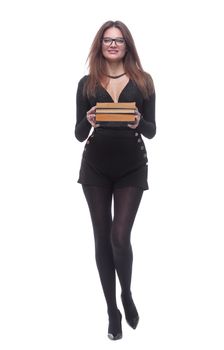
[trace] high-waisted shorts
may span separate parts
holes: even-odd
[[[96,128],[86,142],[83,153],[81,165],[78,182],[86,185],[103,186],[117,188],[129,186],[141,187],[144,191],[148,189],[148,184],[147,180],[148,172],[148,161],[147,154],[144,143],[140,134],[134,130],[120,129],[115,130],[99,128]]]

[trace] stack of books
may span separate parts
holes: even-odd
[[[131,102],[105,103],[98,102],[96,105],[96,123],[101,125],[108,126],[117,126],[134,123],[135,121],[136,113],[135,115],[136,106],[135,102]]]

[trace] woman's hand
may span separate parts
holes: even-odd
[[[96,113],[95,115],[96,106],[92,107],[89,111],[87,111],[86,117],[88,121],[92,126],[93,127],[95,128],[99,126],[99,124],[96,124]]]
[[[128,128],[129,127],[133,129],[136,129],[138,127],[140,120],[142,117],[139,111],[138,110],[137,108],[135,112],[136,116],[135,119],[135,123],[132,124],[128,124]]]

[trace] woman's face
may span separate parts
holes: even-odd
[[[126,46],[125,41],[121,32],[118,28],[112,27],[107,29],[104,33],[102,41],[102,53],[106,60],[110,62],[118,62],[122,60],[125,55],[126,51]],[[112,40],[112,39],[116,39],[117,40]]]

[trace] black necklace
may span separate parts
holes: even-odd
[[[117,79],[125,75],[126,73],[125,72],[121,74],[116,76],[106,75],[108,77],[113,79]]]

